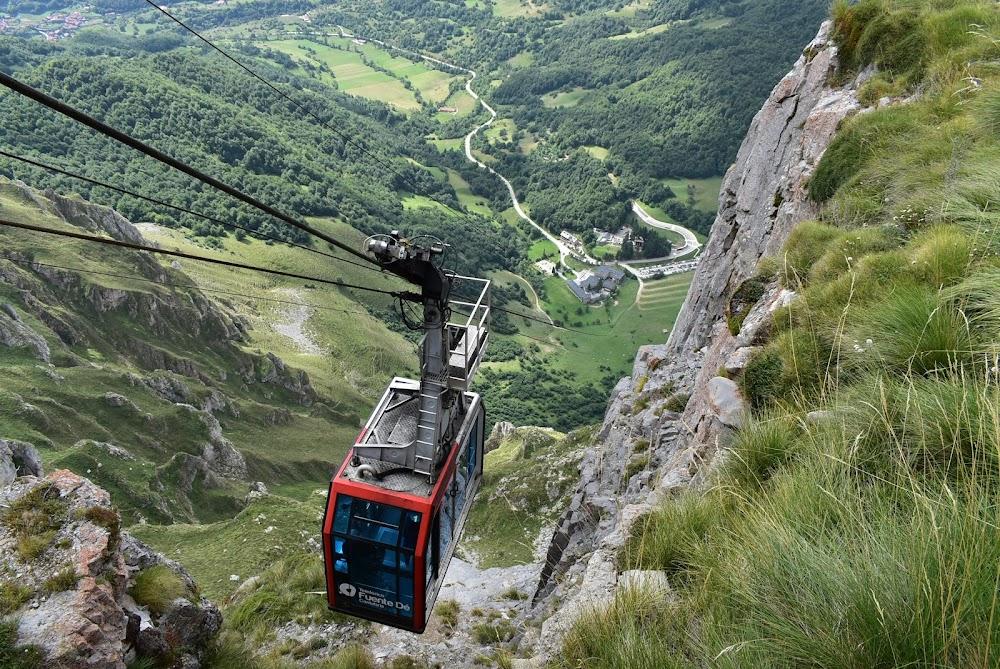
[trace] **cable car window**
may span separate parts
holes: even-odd
[[[334,529],[335,532],[346,533],[348,526],[353,498],[348,496],[338,495],[335,514]]]
[[[455,475],[454,495],[455,499],[454,505],[456,517],[460,516],[464,508],[468,483],[467,468],[467,455],[468,453],[466,449],[462,449],[460,458]]]
[[[409,550],[415,550],[420,527],[421,513],[408,511],[404,513],[404,519],[402,535],[400,542],[400,547]]]
[[[478,444],[479,428],[479,420],[474,422],[469,436],[467,452],[467,477],[470,479],[475,475]]]
[[[451,542],[454,523],[454,498],[453,493],[454,479],[445,482],[445,491],[440,510],[440,529],[439,544],[440,542],[439,555],[442,557],[448,555],[448,548]]]
[[[376,611],[382,614],[412,618],[414,593],[413,573],[414,551],[422,514],[388,505],[338,494],[334,523],[333,549],[335,579],[338,595],[346,600],[343,605]]]

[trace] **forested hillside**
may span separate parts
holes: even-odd
[[[509,193],[500,181],[469,163],[460,151],[460,139],[480,118],[475,106],[463,107],[462,79],[446,67],[430,64],[422,78],[444,81],[446,102],[463,108],[459,114],[440,113],[428,87],[400,72],[409,65],[371,47],[334,39],[343,30],[379,37],[479,69],[476,87],[499,107],[504,121],[475,139],[474,150],[508,176],[536,219],[551,229],[615,228],[631,221],[629,198],[658,205],[665,216],[705,233],[713,214],[669,186],[665,177],[721,173],[762,94],[765,77],[751,78],[747,72],[785,68],[817,17],[813,7],[773,0],[766,3],[656,2],[646,5],[562,2],[544,7],[450,3],[302,3],[277,10],[273,3],[182,3],[173,10],[199,29],[215,29],[213,36],[325,122],[325,126],[215,54],[140,1],[99,7],[103,22],[59,43],[1,37],[12,73],[37,87],[267,202],[276,203],[295,215],[337,219],[368,235],[394,229],[431,234],[453,245],[448,265],[469,275],[511,270],[496,287],[497,303],[522,312],[532,306],[525,284],[546,300],[548,289],[526,257],[533,232],[511,226]],[[1,137],[7,150],[181,206],[215,220],[183,213],[1,157],[0,173],[63,193],[74,192],[117,209],[130,219],[190,230],[203,244],[220,250],[251,231],[308,244],[304,235],[6,91],[0,93]],[[603,400],[632,355],[567,335],[556,339],[533,323],[497,311],[496,328],[501,335],[529,334],[506,341],[492,378],[481,379],[498,418],[572,428],[598,419]],[[556,322],[584,327],[606,323],[600,334],[631,348],[665,326],[621,318],[624,309],[605,310],[604,318],[555,301],[551,307]],[[416,105],[385,104],[351,83],[353,67],[415,99]],[[370,303],[394,328],[405,329],[387,303]],[[573,360],[579,345],[600,356],[586,364]],[[678,164],[663,153],[678,149],[691,159]],[[653,251],[669,242],[646,230]],[[7,11],[52,9],[14,2]],[[803,39],[773,39],[789,31],[802,31]],[[309,12],[309,23],[290,11]]]

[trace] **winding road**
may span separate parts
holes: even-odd
[[[585,253],[581,253],[571,248],[560,239],[538,224],[525,212],[510,181],[487,164],[477,159],[473,154],[471,144],[476,134],[492,125],[497,118],[497,112],[473,90],[472,84],[478,75],[475,71],[417,52],[392,45],[377,39],[364,38],[347,32],[339,25],[340,33],[308,33],[354,39],[362,39],[394,51],[470,75],[465,84],[466,93],[489,113],[490,117],[470,131],[464,138],[464,149],[467,160],[488,171],[502,181],[507,189],[514,209],[518,216],[532,226],[558,248],[560,255],[560,264],[568,268],[565,257],[569,256],[591,265],[599,265],[599,261]],[[702,245],[691,231],[681,226],[653,218],[639,203],[631,201],[632,210],[643,222],[652,227],[673,231],[683,237],[684,243],[673,248],[670,255],[661,259],[667,262],[690,254],[699,250]],[[641,295],[644,279],[653,268],[638,270],[630,266],[627,261],[620,264],[639,281]],[[540,308],[540,302],[535,294],[536,305]],[[646,260],[632,262],[650,262]]]
[[[574,257],[584,262],[595,265],[600,264],[596,259],[586,254],[574,250],[534,221],[524,210],[510,181],[488,165],[478,160],[472,153],[471,143],[474,136],[492,124],[497,118],[497,112],[472,89],[472,83],[477,75],[475,71],[423,54],[389,44],[377,39],[364,38],[348,33],[339,25],[340,32],[327,35],[355,39],[363,39],[388,49],[402,53],[458,71],[468,74],[469,78],[464,87],[468,95],[476,101],[490,114],[490,118],[470,131],[464,138],[465,155],[468,160],[476,164],[479,168],[487,170],[501,180],[507,188],[514,209],[518,216],[532,226],[559,249],[561,264],[568,267],[565,262],[566,256]]]
[[[682,235],[685,243],[679,246],[674,246],[669,256],[663,259],[669,260],[684,256],[697,251],[702,245],[692,231],[682,226],[658,220],[654,218],[636,201],[631,201],[632,210],[643,222],[652,227],[663,229]]]

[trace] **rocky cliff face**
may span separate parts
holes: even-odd
[[[654,503],[699,482],[742,418],[744,408],[737,384],[728,377],[738,375],[774,308],[792,296],[772,285],[762,284],[751,299],[741,299],[740,287],[755,274],[760,259],[777,253],[796,224],[819,213],[806,196],[806,182],[843,119],[859,110],[854,84],[835,88],[830,84],[839,66],[828,22],[771,94],[754,121],[721,190],[719,212],[686,301],[667,344],[640,349],[632,376],[621,381],[615,389],[595,449],[583,460],[579,489],[554,536],[538,587],[536,615],[545,621],[539,631],[525,637],[543,652],[557,652],[557,641],[582,610],[609,601],[622,577],[614,564],[616,551],[626,540],[630,523]],[[731,334],[727,316],[731,308],[741,309],[742,328]]]
[[[21,442],[0,442],[0,486],[0,618],[17,621],[17,643],[42,666],[54,669],[125,668],[127,660],[144,659],[156,666],[198,668],[223,621],[217,607],[198,595],[196,584],[183,568],[121,531],[119,514],[111,507],[109,494],[88,480],[63,469],[42,478],[35,449]]]

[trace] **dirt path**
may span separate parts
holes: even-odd
[[[311,337],[304,327],[313,310],[305,305],[283,305],[276,312],[280,319],[273,324],[273,328],[280,334],[292,340],[301,352],[311,355],[323,355],[323,350]],[[294,300],[301,300],[302,296],[299,291],[292,289],[275,290],[281,299]]]

